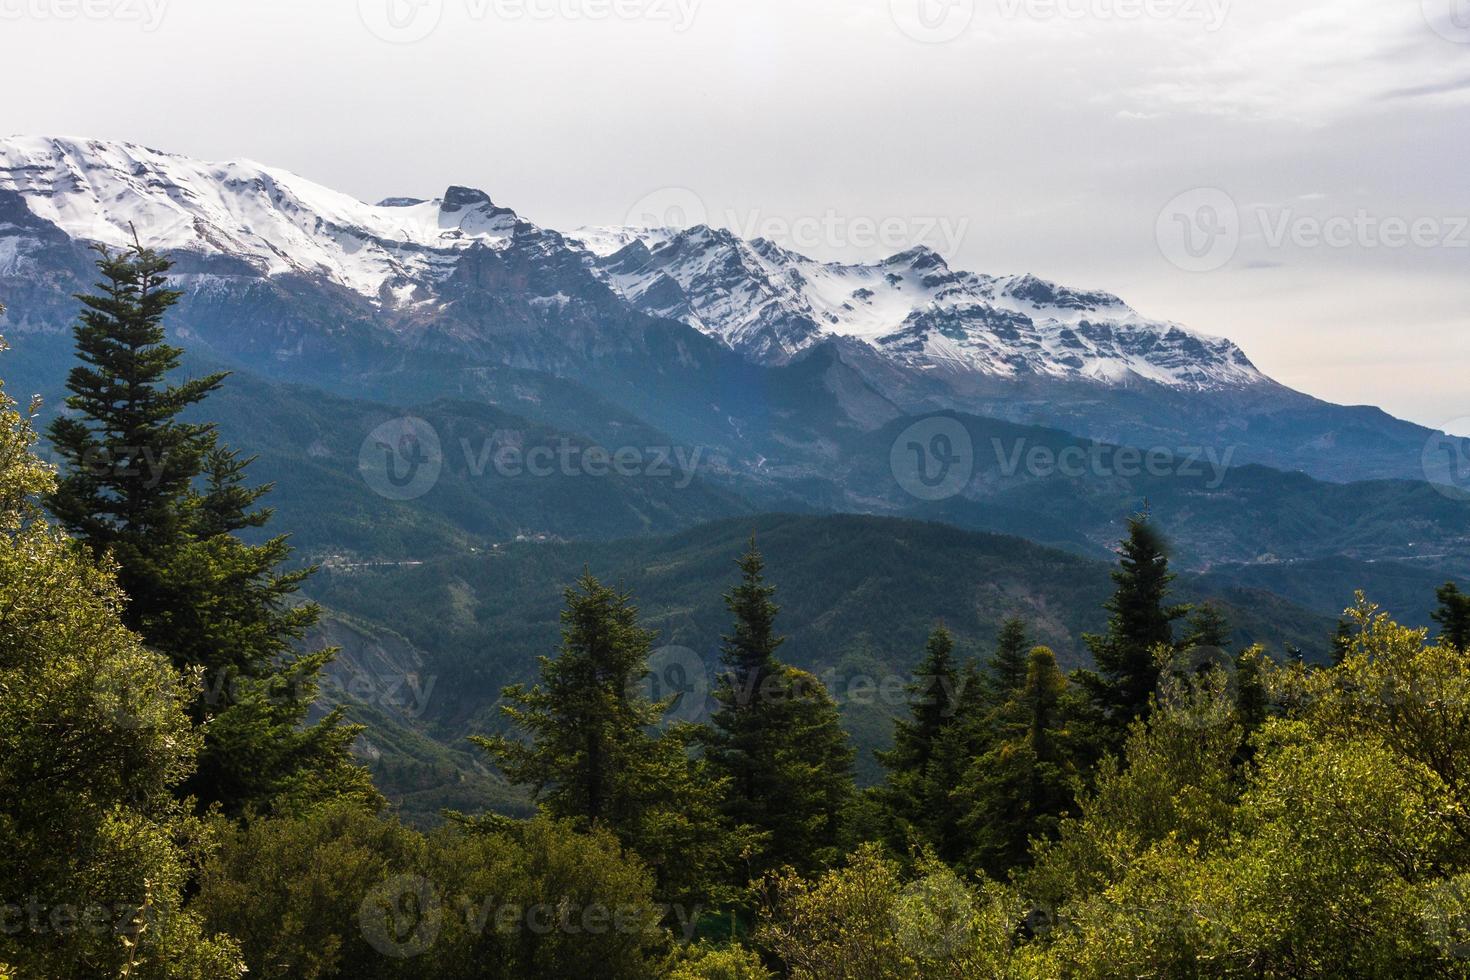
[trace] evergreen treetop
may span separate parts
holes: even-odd
[[[1187,622],[1187,631],[1181,646],[1187,649],[1206,647],[1227,650],[1230,644],[1231,630],[1228,620],[1214,603],[1205,603],[1190,610]]]
[[[636,781],[647,763],[653,738],[648,731],[660,720],[657,706],[639,694],[654,634],[640,626],[630,596],[603,584],[585,570],[578,582],[564,593],[561,642],[557,656],[540,658],[540,683],[529,689],[521,685],[505,688],[503,712],[529,740],[500,736],[476,739],[492,754],[511,782],[528,786],[551,816],[624,831],[633,817],[633,800],[641,793]]]
[[[179,421],[178,415],[219,388],[227,375],[217,373],[175,384],[169,378],[178,370],[183,351],[166,343],[163,319],[182,294],[167,287],[168,261],[138,245],[116,254],[98,245],[99,292],[76,297],[85,306],[73,331],[81,364],[69,371],[66,404],[71,413],[55,419],[49,431],[64,474],[48,504],[63,526],[100,552],[112,550],[119,564],[119,580],[130,599],[124,619],[147,635],[149,622],[167,608],[157,553],[188,535],[186,503],[216,441],[212,425]]]
[[[753,538],[738,562],[741,582],[724,598],[734,620],[721,652],[725,669],[715,686],[717,709],[702,737],[712,772],[726,784],[724,813],[732,826],[749,828],[764,839],[764,846],[750,855],[748,866],[756,874],[786,865],[814,868],[836,839],[839,818],[853,794],[852,751],[834,700],[816,677],[783,664],[775,654],[784,641],[775,631],[775,588],[764,581],[764,560]]]
[[[655,731],[668,704],[651,701],[645,690],[649,654],[655,634],[641,627],[630,595],[604,585],[587,571],[565,594],[561,643],[557,656],[540,658],[540,682],[528,690],[523,684],[505,688],[503,710],[517,729],[513,734],[471,739],[487,751],[512,783],[527,786],[547,814],[584,830],[604,829],[642,857],[656,873],[662,897],[692,901],[728,876],[747,833],[725,822],[718,801],[727,784],[709,772],[705,762],[691,755],[693,733],[682,726]]]
[[[960,685],[961,676],[953,659],[954,636],[942,626],[934,630],[927,641],[925,654],[906,690],[909,696],[910,718],[895,722],[894,748],[888,753],[879,753],[879,760],[892,771],[921,769],[928,764],[934,753],[936,743],[945,729],[956,721],[963,692]]]
[[[1188,606],[1168,604],[1174,574],[1169,569],[1167,550],[1163,538],[1146,513],[1132,516],[1128,522],[1128,536],[1121,542],[1119,567],[1111,574],[1117,589],[1104,605],[1110,615],[1106,634],[1084,636],[1097,668],[1096,674],[1082,675],[1097,704],[1120,737],[1133,718],[1145,715],[1160,674],[1159,650],[1174,648],[1174,622],[1188,613]]]
[[[989,663],[992,687],[992,700],[995,705],[1002,704],[1025,683],[1028,669],[1028,653],[1030,645],[1024,622],[1018,618],[1010,618],[1004,622],[997,638],[996,650]]]
[[[723,598],[734,618],[732,634],[722,637],[722,654],[724,665],[737,682],[754,682],[756,688],[767,672],[775,665],[777,651],[785,640],[775,632],[775,620],[780,610],[773,600],[776,589],[764,581],[764,559],[752,535],[747,550],[737,561],[741,574],[741,582]]]

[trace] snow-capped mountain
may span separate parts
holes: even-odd
[[[642,313],[683,322],[759,363],[782,364],[831,336],[861,342],[897,365],[937,376],[1034,377],[1123,385],[1146,381],[1181,390],[1242,388],[1266,381],[1236,345],[1142,316],[1111,294],[1068,289],[1030,276],[995,277],[956,271],[930,249],[917,248],[874,264],[824,263],[760,239],[748,242],[720,229],[589,229],[563,237],[525,221],[480,191],[454,186],[437,199],[394,198],[372,206],[287,172],[247,161],[207,163],[126,143],[42,138],[0,139],[0,194],[14,193],[36,220],[75,241],[120,246],[133,240],[186,259],[178,267],[183,288],[203,289],[222,276],[307,277],[345,288],[389,315],[441,310],[458,300],[449,283],[471,251],[501,252],[530,237],[547,260],[575,259],[623,301]],[[0,275],[23,275],[34,262],[39,239],[22,236],[14,223],[0,223]],[[553,286],[527,300],[544,305],[564,305],[576,291]]]
[[[15,345],[10,378],[55,395],[70,351],[78,294],[96,282],[92,243],[123,246],[134,238],[169,255],[182,300],[169,327],[195,355],[268,378],[381,399],[458,397],[505,405],[584,431],[641,423],[699,445],[719,447],[763,479],[777,471],[800,480],[826,471],[844,441],[906,416],[953,410],[1136,447],[1233,447],[1236,460],[1306,471],[1330,480],[1422,476],[1426,431],[1371,408],[1333,406],[1277,384],[1257,371],[1236,345],[1143,316],[1109,293],[1070,289],[1029,276],[994,277],[955,270],[937,253],[920,247],[873,263],[829,263],[721,229],[588,229],[565,235],[519,217],[481,191],[453,186],[435,199],[396,198],[369,205],[285,171],[249,162],[207,163],[126,143],[68,139],[0,138],[0,297],[7,309],[0,328]]]
[[[402,301],[419,285],[447,277],[457,253],[475,245],[501,249],[511,239],[519,219],[511,210],[496,207],[484,193],[455,186],[435,201],[400,198],[369,205],[285,171],[250,162],[207,163],[126,143],[33,138],[0,139],[0,190],[18,193],[36,217],[55,225],[74,240],[120,246],[132,242],[135,232],[142,244],[161,251],[240,259],[267,278],[290,273],[322,277],[368,297]],[[11,264],[25,263],[24,253],[10,256]]]
[[[922,246],[873,264],[822,263],[762,239],[747,242],[726,231],[702,226],[687,230],[591,229],[571,234],[599,256],[598,275],[645,312],[681,320],[761,360],[783,362],[830,334],[860,340],[898,361],[926,370],[1086,379],[1112,384],[1142,379],[1185,389],[1251,385],[1265,380],[1237,346],[1227,340],[1196,335],[1177,324],[1147,319],[1109,293],[1073,290],[1027,275],[996,277],[952,270],[941,255]]]

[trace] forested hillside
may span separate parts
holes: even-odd
[[[1023,618],[1035,639],[1055,649],[1063,668],[1082,666],[1090,660],[1082,635],[1102,628],[1110,585],[1107,564],[1004,536],[959,531],[950,526],[881,518],[763,515],[717,522],[670,537],[595,543],[506,545],[474,555],[404,567],[326,570],[313,581],[313,594],[327,607],[390,628],[418,648],[435,654],[416,669],[436,686],[421,715],[425,731],[452,746],[469,733],[500,726],[496,695],[502,685],[526,679],[531,663],[556,645],[560,592],[585,569],[636,594],[642,620],[658,633],[657,646],[686,648],[683,660],[713,678],[726,621],[721,597],[735,580],[732,560],[753,533],[767,558],[769,576],[781,586],[783,620],[788,624],[787,661],[821,676],[832,687],[857,747],[859,780],[870,783],[879,773],[871,751],[887,746],[897,703],[862,695],[862,684],[903,673],[935,624],[951,629],[962,656],[987,656],[1007,619]],[[1336,618],[1312,613],[1265,592],[1225,586],[1212,591],[1186,576],[1179,589],[1185,599],[1216,602],[1231,624],[1231,641],[1241,648],[1260,642],[1279,653],[1295,650],[1314,662],[1326,662]]]

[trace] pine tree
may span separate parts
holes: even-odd
[[[203,670],[202,691],[189,708],[195,723],[208,723],[197,773],[184,787],[204,806],[219,802],[228,814],[298,809],[340,795],[373,809],[382,804],[365,771],[351,760],[350,748],[361,727],[343,724],[341,708],[311,726],[305,724],[321,672],[335,653],[329,649],[296,656],[295,649],[320,616],[317,606],[294,603],[301,584],[315,570],[278,571],[292,553],[283,535],[252,546],[236,535],[266,526],[272,511],[254,506],[272,487],[246,487],[244,477],[249,461],[221,446],[212,425],[182,422],[178,416],[223,385],[223,373],[172,385],[183,351],[166,343],[163,319],[181,295],[165,286],[170,263],[148,250],[136,247],[118,256],[101,249],[99,293],[79,297],[85,308],[74,331],[81,364],[69,373],[69,415],[56,420],[50,431],[65,473],[48,501],[53,512],[95,554],[109,554],[128,599],[123,614],[128,625],[182,670]]]
[[[1014,692],[1023,686],[1026,680],[1030,645],[1024,622],[1018,618],[1010,618],[1003,624],[998,636],[996,650],[989,663],[992,691],[992,703],[997,706],[1006,702]]]
[[[1462,593],[1454,582],[1448,582],[1437,590],[1436,594],[1439,604],[1438,608],[1432,615],[1432,619],[1441,627],[1441,642],[1448,647],[1461,651],[1470,652],[1470,596]]]
[[[775,654],[784,641],[775,631],[775,588],[764,581],[764,560],[753,538],[738,563],[742,580],[724,599],[735,621],[722,646],[723,672],[715,687],[717,709],[704,736],[705,752],[714,772],[727,781],[725,812],[733,825],[749,827],[764,838],[763,850],[750,856],[749,869],[756,874],[786,865],[803,870],[818,867],[820,848],[830,848],[837,840],[839,809],[852,797],[852,751],[830,695],[816,678],[780,663]]]
[[[988,676],[974,657],[968,659],[959,675],[957,695],[953,701],[954,724],[949,727],[961,730],[967,740],[972,743],[979,737],[979,733],[985,728],[987,712],[991,710],[991,693],[987,685]]]
[[[523,742],[504,736],[480,739],[511,782],[529,787],[551,816],[604,826],[616,833],[627,831],[637,817],[634,801],[640,796],[639,775],[649,761],[654,739],[650,732],[660,719],[657,705],[637,695],[636,688],[645,675],[654,634],[640,627],[630,596],[602,584],[587,571],[565,594],[561,644],[557,657],[540,657],[540,683],[531,689],[516,684],[503,690],[503,712],[530,740]]]
[[[956,719],[961,694],[960,676],[953,659],[954,638],[946,628],[938,627],[930,634],[924,657],[916,671],[914,680],[906,687],[912,717],[896,721],[893,749],[877,753],[879,761],[892,773],[922,771],[932,759],[936,743],[944,732]]]
[[[944,730],[936,741],[933,756],[923,773],[916,796],[923,802],[910,816],[911,825],[922,831],[923,842],[938,860],[959,867],[971,848],[971,835],[965,824],[970,807],[956,789],[961,786],[975,759],[989,750],[994,740],[985,724],[991,719],[982,713],[978,718],[965,715]],[[899,853],[912,852],[915,841],[911,835],[899,840],[896,836],[889,842]]]
[[[1072,804],[1072,782],[1076,770],[1066,726],[1068,683],[1050,649],[1037,646],[1029,655],[1025,682],[995,715],[997,744],[975,760],[955,794],[967,811],[961,827],[969,834],[969,864],[999,878],[1027,861],[1032,837],[1054,836],[1060,819]]]
[[[1120,567],[1111,574],[1117,589],[1105,605],[1110,614],[1107,634],[1084,636],[1098,671],[1078,673],[1107,725],[1119,740],[1133,719],[1146,714],[1150,698],[1157,685],[1160,669],[1157,657],[1160,648],[1174,647],[1173,623],[1188,612],[1188,607],[1166,604],[1174,576],[1169,570],[1167,554],[1162,537],[1144,513],[1129,518],[1129,535],[1121,544]]]
[[[605,828],[650,864],[659,878],[661,895],[674,901],[708,893],[711,884],[728,876],[740,838],[718,813],[723,785],[688,751],[694,733],[683,727],[654,731],[669,704],[651,701],[642,693],[654,634],[642,628],[630,595],[601,584],[589,571],[565,595],[559,654],[540,658],[540,683],[529,689],[520,684],[504,689],[502,710],[515,726],[515,734],[475,738],[513,784],[527,786],[546,814],[586,829]]]
[[[85,308],[74,331],[80,365],[71,370],[67,379],[69,415],[54,420],[49,433],[64,474],[48,504],[62,525],[100,554],[109,552],[118,565],[118,581],[130,599],[123,619],[153,644],[161,633],[158,620],[177,608],[168,581],[167,556],[189,538],[187,502],[214,442],[211,425],[181,422],[178,416],[220,387],[226,375],[213,374],[174,385],[168,380],[179,368],[182,350],[166,343],[162,318],[182,295],[167,288],[168,261],[140,247],[116,254],[100,247],[98,294],[77,296]]]
[[[968,710],[978,704],[969,684],[980,682],[971,663],[963,673],[957,669],[953,656],[954,640],[949,631],[940,626],[932,632],[912,683],[907,686],[911,717],[896,721],[893,749],[874,753],[887,772],[886,782],[874,794],[884,813],[885,833],[896,852],[904,853],[916,842],[944,852],[953,829],[946,804],[953,782],[967,764],[976,720]]]
[[[781,699],[778,684],[781,667],[774,654],[784,640],[775,634],[774,622],[779,609],[772,600],[776,589],[764,583],[764,560],[752,536],[748,549],[738,562],[742,577],[739,585],[723,598],[734,619],[733,633],[723,638],[722,655],[723,672],[717,681],[714,696],[718,706],[712,719],[713,733],[707,752],[713,764],[730,778],[730,811],[736,822],[759,826],[759,818],[776,791],[771,762],[778,737],[776,711]]]
[[[958,867],[971,846],[966,826],[967,806],[956,792],[976,758],[989,751],[996,741],[995,723],[997,711],[986,682],[987,675],[972,658],[960,675],[959,694],[955,701],[953,719],[937,740],[932,760],[927,770],[926,789],[930,810],[930,840],[935,854],[940,860]]]
[[[754,825],[756,831],[766,833],[768,857],[771,867],[789,866],[807,874],[836,863],[842,856],[843,817],[855,796],[853,769],[854,753],[834,699],[816,676],[783,664],[779,674],[783,692],[775,716],[779,725],[775,747],[775,781],[781,795],[765,800],[764,822]]]

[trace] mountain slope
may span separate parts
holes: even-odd
[[[1110,293],[1072,290],[1028,275],[996,277],[953,271],[939,254],[922,246],[873,264],[821,263],[762,239],[746,242],[727,231],[701,226],[691,229],[597,229],[573,235],[599,255],[598,274],[638,308],[657,315],[680,320],[762,360],[782,362],[830,335],[863,341],[895,361],[922,369],[1012,377],[1029,374],[1119,384],[1146,381],[1190,390],[1249,386],[1266,381],[1234,343],[1193,334],[1176,324],[1147,320]]]
[[[658,428],[576,382],[522,370],[468,371],[435,361],[354,392],[269,381],[238,370],[203,408],[229,443],[259,457],[254,479],[275,481],[279,526],[291,530],[306,555],[351,561],[414,562],[536,535],[559,539],[601,539],[672,532],[705,521],[758,511],[839,512],[915,517],[975,530],[1017,535],[1086,556],[1107,557],[1127,515],[1145,507],[1177,542],[1179,567],[1206,571],[1224,563],[1270,568],[1285,563],[1325,561],[1320,585],[1348,596],[1360,579],[1333,571],[1332,559],[1360,563],[1408,561],[1436,576],[1470,578],[1470,499],[1446,495],[1423,483],[1383,481],[1336,484],[1241,462],[1228,443],[1184,454],[1142,454],[1052,429],[953,413],[914,420],[876,402],[868,427],[851,424],[868,392],[843,390],[851,379],[832,352],[819,349],[787,366],[752,370],[757,387],[723,377],[717,404],[751,424],[751,436],[717,428],[713,411],[700,422],[691,406],[703,389],[688,390],[691,401],[653,406],[674,430]],[[436,480],[410,499],[383,496],[362,463],[383,454],[373,441],[379,425],[420,418],[439,447],[443,465]],[[61,404],[58,380],[75,356],[62,336],[31,335],[19,338],[0,366],[11,390],[44,394],[47,417]],[[914,496],[912,476],[893,460],[915,441],[925,444],[940,431],[968,445],[963,484],[945,499],[926,501]],[[628,460],[621,475],[600,464],[584,468],[581,454],[593,445]],[[221,366],[217,361],[192,355],[186,371],[200,375]],[[548,465],[533,473],[523,462],[532,450],[547,454]],[[520,465],[496,466],[502,451]],[[650,376],[642,396],[661,390]]]
[[[1067,667],[1087,662],[1082,633],[1105,627],[1104,601],[1112,589],[1109,563],[1086,559],[1010,537],[957,531],[944,525],[878,518],[760,515],[703,525],[672,536],[605,543],[514,545],[489,554],[439,560],[412,567],[325,571],[312,585],[314,596],[330,607],[385,626],[431,654],[420,669],[435,680],[435,696],[424,715],[427,728],[448,746],[460,745],[463,735],[501,725],[495,705],[501,686],[529,679],[537,657],[556,649],[561,593],[584,569],[634,592],[643,621],[661,633],[655,666],[670,664],[707,691],[717,665],[721,633],[728,632],[728,613],[720,597],[738,580],[734,561],[754,532],[767,556],[769,579],[778,586],[783,659],[821,675],[838,698],[868,779],[876,773],[870,750],[888,744],[892,717],[903,709],[891,693],[919,661],[927,632],[940,621],[956,633],[963,655],[986,655],[1003,620],[1017,615],[1029,622],[1035,640],[1053,645]],[[1288,644],[1324,658],[1333,621],[1261,592],[1229,586],[1207,592],[1187,574],[1180,579],[1177,592],[1186,602],[1213,596],[1234,624],[1236,643],[1262,642],[1281,654]]]

